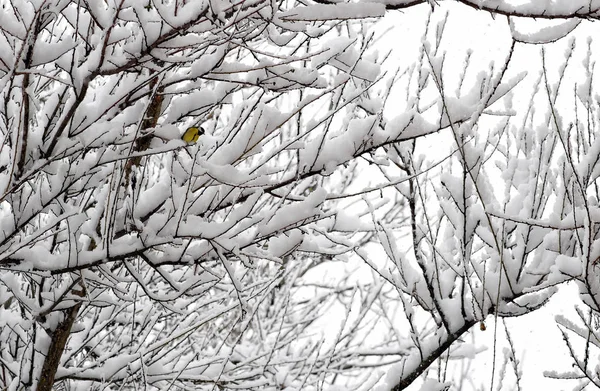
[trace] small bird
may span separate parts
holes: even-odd
[[[197,142],[200,136],[204,134],[205,132],[203,128],[201,127],[189,127],[184,133],[182,136],[182,139],[189,144],[193,144]]]

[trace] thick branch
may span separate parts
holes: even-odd
[[[56,374],[67,341],[71,333],[71,329],[78,315],[82,303],[80,302],[74,306],[63,311],[64,319],[58,325],[51,335],[51,342],[45,358],[37,387],[37,391],[52,391]],[[72,290],[72,292],[80,296],[84,296],[85,292],[82,287],[81,291]]]
[[[518,11],[507,5],[504,7],[498,6],[494,7],[486,6],[483,2],[476,0],[454,0],[474,9],[489,12],[493,14],[516,17],[536,19],[569,19],[573,18],[590,19],[600,19],[600,13],[598,8],[590,9],[585,11],[581,8],[574,12],[567,13],[557,12],[552,13],[544,11],[540,12],[522,11]],[[410,8],[422,4],[431,4],[430,0],[423,0],[393,1],[380,0],[379,2],[384,4],[387,10],[400,10]],[[339,2],[328,0],[315,0],[315,2],[323,4],[335,4]]]
[[[398,384],[393,387],[391,391],[398,391],[403,390],[406,388],[415,380],[436,360],[449,349],[451,345],[474,325],[478,322],[475,320],[468,320],[459,330],[448,336],[446,340],[441,344],[427,356],[423,358],[418,366],[411,372],[400,380]]]

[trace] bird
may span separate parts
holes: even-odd
[[[204,134],[205,132],[203,128],[201,127],[189,127],[184,133],[181,138],[187,143],[189,144],[193,144],[197,142],[200,136]]]

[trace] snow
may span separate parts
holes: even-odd
[[[582,19],[574,18],[564,21],[554,22],[556,21],[544,22],[538,21],[534,24],[529,20],[519,20],[523,18],[511,18],[510,23],[512,35],[514,39],[520,42],[531,44],[542,44],[554,42],[565,37],[578,27]],[[551,25],[544,27],[539,27],[547,24]],[[530,31],[526,31],[528,27],[530,27]],[[518,31],[522,29],[525,31]]]
[[[446,391],[453,384],[450,382],[446,382],[442,383],[435,379],[430,378],[426,378],[424,382],[419,391]]]
[[[573,277],[577,277],[582,275],[582,266],[579,257],[570,257],[562,254],[555,257],[554,264],[551,269],[551,274],[549,278],[549,282],[554,283],[560,280],[564,280],[566,276]]]
[[[217,64],[223,61],[226,54],[226,49],[223,45],[215,48],[210,52],[204,53],[202,57],[202,61],[194,62],[189,69],[187,76],[190,80],[204,75],[208,73],[212,70],[216,68]]]
[[[346,37],[339,37],[323,43],[321,52],[311,59],[312,66],[316,68],[320,67],[326,63],[356,77],[372,82],[376,80],[380,72],[380,66],[374,63],[361,57],[360,53],[355,49],[355,41]]]
[[[284,47],[290,43],[298,34],[295,32],[286,32],[282,29],[278,29],[275,25],[268,25],[268,38],[274,43],[278,46]]]
[[[32,67],[38,66],[56,61],[57,59],[66,54],[75,48],[77,44],[71,40],[69,36],[62,38],[61,41],[50,43],[41,42],[35,46],[32,62]]]
[[[15,11],[15,7],[9,6],[10,2],[9,4],[5,4],[3,8],[4,12],[0,13],[0,24],[5,31],[10,35],[23,39],[26,37],[27,31],[26,32],[27,21],[18,22],[17,18],[13,17]],[[19,10],[17,11],[23,12],[22,17],[27,17],[34,13],[31,4],[25,4],[19,4]],[[2,37],[4,38],[7,36],[3,34]],[[8,52],[5,53],[10,53],[12,50]],[[21,11],[21,6],[23,8]]]
[[[282,206],[275,214],[265,219],[258,227],[258,231],[259,235],[264,236],[278,232],[284,229],[288,229],[298,224],[299,221],[310,220],[318,217],[323,213],[317,208],[325,199],[327,194],[324,189],[320,188],[315,191],[306,197],[303,201],[292,204]]]
[[[385,13],[385,9],[384,5],[375,3],[341,3],[328,5],[316,4],[300,7],[296,7],[286,11],[277,13],[277,17],[285,21],[324,21],[338,19],[359,19],[373,17],[382,17]]]
[[[153,7],[156,7],[156,11],[166,22],[170,26],[178,26],[186,24],[193,20],[198,20],[201,15],[206,11],[209,6],[209,2],[191,2],[182,4],[168,3],[152,3]],[[225,7],[231,3],[225,1],[221,6]],[[174,7],[178,7],[178,13],[174,12]],[[215,3],[216,6],[219,3]],[[210,6],[214,6],[211,3]]]
[[[443,338],[443,335],[431,335],[426,341],[422,341],[420,352],[414,352],[405,360],[400,363],[392,365],[388,370],[383,383],[380,384],[373,390],[378,391],[389,391],[398,383],[404,373],[409,373],[416,369],[416,368],[420,362],[420,355],[426,357],[436,345],[438,338]],[[430,387],[436,387],[440,384],[436,381],[428,382],[428,378],[425,382],[425,386]],[[431,390],[431,388],[425,388],[425,390]],[[439,388],[432,388],[436,391]]]
[[[332,228],[337,231],[350,232],[355,232],[361,230],[369,230],[373,229],[373,224],[368,222],[364,222],[357,216],[346,211],[342,209],[338,211],[335,217],[335,222]]]
[[[330,136],[324,139],[317,138],[307,143],[304,149],[300,151],[300,166],[306,169],[326,169],[327,166],[336,166],[341,163],[349,160],[360,150],[365,147],[365,143],[371,139],[371,134],[374,134],[378,124],[379,116],[370,116],[364,119],[353,119],[349,124],[347,130],[340,134]]]
[[[598,0],[576,0],[561,2],[552,1],[548,0],[532,1],[510,2],[503,0],[469,0],[469,4],[476,8],[492,11],[498,10],[506,13],[528,15],[539,15],[552,16],[556,15],[585,14],[597,8],[598,4]]]
[[[294,229],[269,239],[267,248],[270,255],[280,258],[290,253],[302,243],[304,236],[302,232],[298,229]]]

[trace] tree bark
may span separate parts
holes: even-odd
[[[448,336],[448,338],[426,357],[420,362],[417,368],[401,379],[392,389],[392,391],[400,391],[405,389],[414,381],[436,360],[449,349],[451,345],[474,325],[478,322],[474,320],[466,321],[460,329]]]
[[[44,361],[37,387],[37,391],[52,391],[57,370],[69,336],[73,325],[77,318],[78,313],[83,303],[79,301],[76,305],[63,311],[64,318],[52,333],[51,338],[51,342]],[[74,294],[81,297],[85,297],[85,287],[80,290],[71,290]]]

